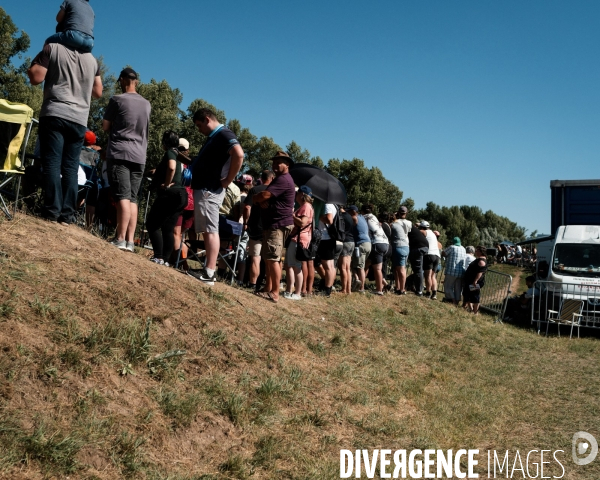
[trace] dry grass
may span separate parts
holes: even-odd
[[[598,340],[594,339],[542,338],[529,331],[493,323],[488,316],[471,316],[444,304],[414,297],[335,296],[273,305],[243,291],[220,284],[207,289],[194,279],[151,263],[142,254],[127,254],[82,231],[20,216],[13,222],[0,221],[0,476],[5,478],[160,479],[176,480],[241,478],[338,479],[340,448],[470,448],[506,450],[563,449],[568,479],[600,478],[600,460],[580,471],[568,460],[572,434],[582,429],[600,437]]]

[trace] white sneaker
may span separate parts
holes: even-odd
[[[300,300],[302,299],[301,295],[297,294],[292,294],[288,297],[286,297],[290,300],[294,300],[295,301]]]
[[[292,295],[292,293],[286,291],[284,292],[283,292],[282,296],[287,299],[291,299]]]

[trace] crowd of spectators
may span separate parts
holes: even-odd
[[[439,234],[424,220],[415,225],[406,218],[409,209],[402,205],[396,213],[376,212],[374,205],[337,205],[319,200],[308,185],[296,185],[290,173],[295,161],[284,151],[277,152],[272,159],[272,170],[264,170],[258,180],[241,173],[245,154],[234,132],[219,122],[214,111],[203,107],[193,114],[193,123],[206,140],[193,159],[189,142],[172,130],[162,133],[163,156],[155,170],[145,171],[151,104],[137,93],[138,73],[128,66],[117,77],[121,92],[111,98],[105,110],[102,127],[108,135],[96,186],[89,195],[87,222],[92,224],[102,191],[108,193],[116,211],[112,245],[123,251],[134,252],[134,238],[138,223],[138,196],[144,175],[152,175],[153,202],[145,223],[156,265],[179,267],[208,286],[228,274],[266,300],[276,303],[282,298],[296,301],[317,293],[330,297],[339,271],[340,294],[365,293],[367,278],[375,281],[370,293],[381,296],[389,292],[404,296],[408,291],[435,301],[442,258],[446,257],[445,300],[458,304],[462,296],[464,307],[476,313],[487,267],[485,247],[463,248],[458,237],[445,249],[439,241]],[[99,147],[91,148],[86,126],[91,98],[103,94],[98,63],[90,53],[93,47],[94,13],[86,0],[65,0],[57,16],[57,33],[48,38],[42,51],[35,57],[28,72],[32,84],[44,83],[44,101],[41,109],[39,134],[44,198],[42,214],[49,222],[71,225],[83,201],[77,197],[79,159],[87,150],[97,154]],[[202,268],[193,271],[188,262],[190,247],[202,258]],[[503,262],[513,258],[506,252]],[[285,272],[285,285],[282,289],[282,273]],[[413,273],[406,277],[409,263]],[[227,259],[235,258],[234,268]]]

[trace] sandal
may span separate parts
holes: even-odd
[[[267,292],[265,296],[262,298],[269,300],[274,303],[278,303],[278,299],[275,299],[272,294],[271,292]]]

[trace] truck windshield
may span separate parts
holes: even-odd
[[[554,272],[562,275],[583,276],[600,276],[600,245],[590,244],[557,244],[555,250],[552,268]]]

